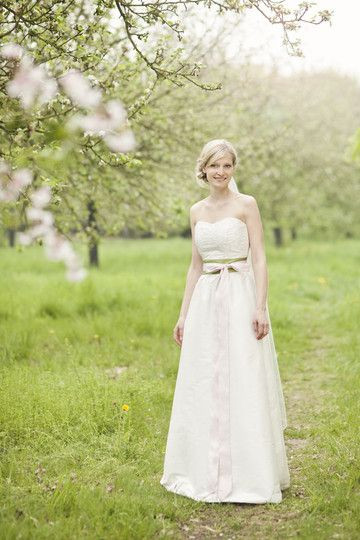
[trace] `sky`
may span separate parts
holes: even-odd
[[[253,50],[255,54],[254,59],[260,63],[271,64],[275,62],[281,71],[288,74],[300,70],[315,70],[332,68],[341,73],[353,75],[360,81],[360,0],[318,0],[316,3],[319,10],[326,9],[334,12],[331,24],[325,22],[320,25],[305,24],[297,33],[301,39],[304,58],[290,57],[282,44],[282,37],[281,30],[278,25],[272,25],[265,19],[252,10],[246,17],[246,24],[244,24],[238,37],[248,50]],[[229,50],[235,52],[237,47],[235,40]],[[292,5],[300,3],[289,0],[288,4]]]

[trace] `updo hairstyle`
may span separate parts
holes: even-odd
[[[195,172],[197,184],[203,187],[209,186],[207,181],[205,172],[202,171],[207,165],[223,157],[225,153],[229,153],[232,156],[234,168],[236,166],[237,160],[237,155],[233,145],[229,142],[223,139],[216,139],[212,140],[205,144],[197,160],[196,165]]]

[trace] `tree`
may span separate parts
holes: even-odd
[[[129,121],[136,132],[139,143],[137,150],[130,154],[114,155],[115,141],[109,146],[99,131],[95,136],[70,133],[66,126],[67,119],[83,107],[83,103],[63,94],[56,94],[30,115],[24,115],[18,104],[7,96],[7,84],[16,69],[16,62],[5,61],[0,72],[0,89],[2,93],[1,154],[4,159],[10,159],[14,166],[23,166],[30,163],[34,172],[35,186],[45,183],[53,188],[55,196],[52,206],[60,229],[67,234],[73,231],[82,231],[88,242],[93,261],[97,261],[96,251],[100,232],[117,232],[124,219],[113,222],[110,230],[102,209],[115,200],[121,209],[120,216],[131,216],[135,227],[152,227],[161,220],[163,205],[159,198],[163,177],[157,174],[159,152],[163,164],[172,160],[166,154],[167,148],[188,143],[184,135],[170,133],[166,142],[160,136],[158,144],[151,140],[147,131],[150,119],[160,124],[162,113],[158,98],[164,100],[167,92],[191,84],[202,90],[216,90],[220,86],[200,79],[201,66],[193,51],[181,44],[184,40],[181,22],[185,12],[203,7],[220,13],[231,12],[241,16],[247,9],[255,9],[271,23],[282,26],[285,42],[294,55],[299,53],[297,40],[291,37],[293,31],[304,22],[318,24],[329,19],[329,11],[315,12],[311,3],[303,2],[299,8],[291,10],[275,1],[229,1],[129,2],[99,0],[96,4],[82,0],[45,0],[39,4],[22,0],[13,6],[7,2],[0,2],[0,37],[15,41],[30,51],[37,65],[46,67],[49,77],[45,79],[49,92],[52,80],[60,82],[66,73],[74,69],[90,78],[91,83],[102,91],[105,99],[121,99],[128,111]],[[95,95],[96,89],[92,88],[88,95]],[[136,210],[132,207],[135,194]],[[115,12],[119,18],[114,21]]]

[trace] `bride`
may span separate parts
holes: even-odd
[[[237,160],[235,149],[227,140],[212,140],[205,145],[197,161],[196,175],[199,183],[209,188],[209,196],[190,207],[190,220],[192,235],[192,259],[187,273],[186,284],[178,320],[172,333],[181,350],[164,460],[164,470],[160,482],[168,491],[206,502],[242,502],[253,503],[282,502],[282,491],[290,486],[290,480],[283,433],[287,423],[284,401],[267,301],[268,278],[261,218],[255,198],[238,192],[233,175]]]

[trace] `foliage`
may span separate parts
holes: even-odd
[[[0,71],[0,90],[3,94],[0,129],[1,155],[16,167],[30,164],[35,176],[35,186],[45,183],[53,188],[54,195],[52,209],[55,213],[59,229],[64,233],[81,232],[90,244],[96,244],[100,234],[115,234],[125,229],[138,229],[164,235],[174,222],[174,215],[183,215],[179,205],[183,192],[175,181],[170,178],[165,191],[163,185],[176,161],[172,155],[179,145],[193,148],[197,139],[192,135],[196,126],[196,102],[194,106],[183,98],[169,102],[167,111],[163,106],[165,96],[171,96],[173,89],[194,85],[201,90],[216,90],[220,81],[208,82],[201,77],[203,51],[199,54],[190,36],[185,36],[182,23],[188,11],[196,18],[197,8],[204,7],[210,12],[243,14],[247,9],[254,9],[271,23],[282,27],[285,41],[294,54],[299,54],[297,40],[290,37],[302,23],[318,24],[329,19],[329,11],[316,12],[312,3],[303,2],[296,10],[274,1],[220,1],[140,2],[65,0],[34,2],[19,0],[15,5],[0,1],[0,18],[1,38],[18,43],[31,53],[37,66],[46,67],[46,73],[58,81],[70,70],[77,70],[88,77],[94,86],[102,90],[105,99],[121,99],[128,111],[129,119],[139,142],[136,151],[128,155],[113,155],[100,136],[70,135],[63,123],[79,108],[67,95],[59,94],[29,115],[24,114],[17,103],[6,95],[6,86],[15,66],[6,62]],[[164,116],[171,117],[179,103],[182,122],[172,125]],[[163,121],[166,127],[160,133],[150,127],[162,125]],[[23,206],[18,210],[23,214]]]

